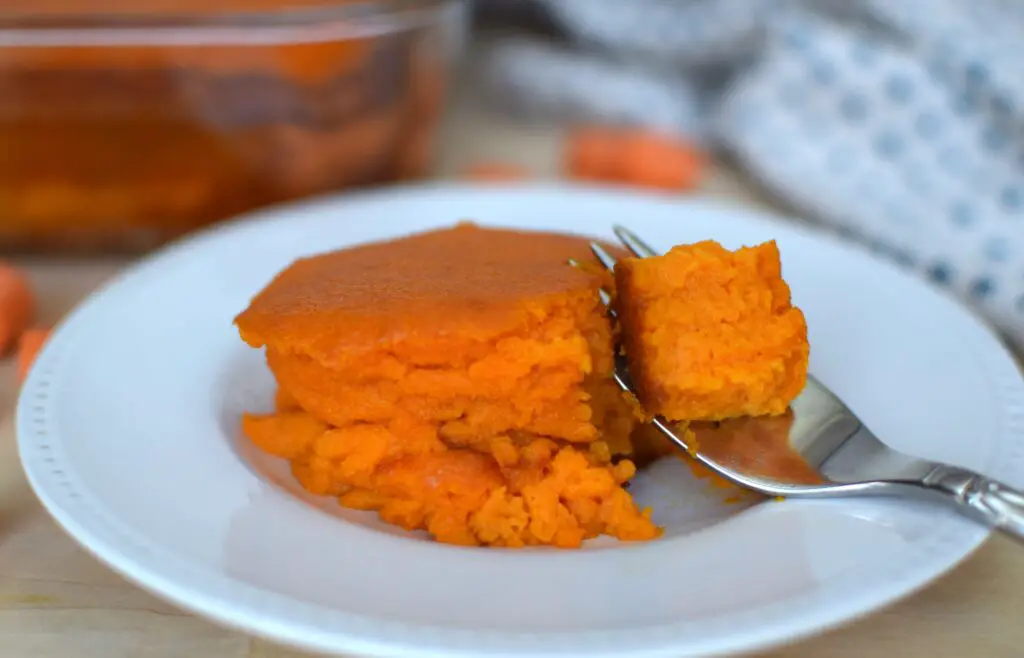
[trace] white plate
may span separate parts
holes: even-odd
[[[455,187],[396,190],[280,208],[200,235],[151,258],[86,302],[55,332],[24,387],[17,414],[19,446],[30,481],[49,512],[80,543],[129,579],[189,610],[252,633],[313,650],[410,656],[700,656],[765,647],[823,629],[907,595],[956,564],[984,540],[988,531],[939,507],[896,501],[771,502],[748,507],[725,505],[673,459],[640,478],[637,492],[669,527],[665,539],[626,546],[603,540],[581,551],[469,549],[440,545],[392,532],[366,515],[303,502],[262,473],[276,465],[249,460],[236,441],[240,413],[269,405],[272,384],[259,353],[242,345],[231,319],[272,275],[298,256],[474,217],[488,223],[609,235],[612,222],[625,222],[659,248],[711,237],[730,247],[776,238],[783,254],[784,273],[809,321],[813,372],[851,404],[877,433],[898,449],[978,469],[1015,485],[1024,485],[1024,389],[1013,360],[988,330],[945,295],[854,248],[765,217],[701,203],[598,189],[508,187],[491,189]]]

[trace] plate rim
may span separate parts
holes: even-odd
[[[463,184],[428,184],[325,196],[258,210],[198,231],[138,260],[91,294],[58,324],[21,389],[16,410],[16,431],[20,459],[31,487],[48,512],[73,539],[103,563],[147,591],[226,626],[292,646],[323,651],[343,651],[392,656],[466,656],[617,655],[627,650],[605,632],[574,631],[558,642],[552,633],[522,633],[533,639],[541,637],[548,648],[505,652],[500,647],[513,633],[442,628],[425,634],[448,637],[432,648],[423,646],[420,627],[402,630],[407,624],[374,618],[371,623],[379,627],[397,625],[397,632],[386,641],[370,641],[334,630],[327,634],[334,640],[310,638],[310,629],[303,629],[301,621],[275,622],[273,606],[249,606],[176,585],[165,572],[132,556],[82,523],[52,495],[51,486],[37,469],[43,467],[31,458],[32,439],[37,438],[32,425],[40,405],[47,406],[47,372],[52,376],[63,350],[74,346],[74,323],[124,286],[141,285],[149,275],[179,259],[187,258],[190,251],[242,231],[259,231],[261,226],[288,220],[288,215],[362,203],[379,203],[397,195],[443,194],[507,194],[509,190]],[[874,588],[889,591],[847,598],[841,606],[832,601],[826,614],[809,615],[744,634],[732,641],[704,646],[688,637],[686,644],[665,644],[638,649],[635,644],[627,651],[636,656],[716,655],[724,652],[763,649],[812,635],[865,615],[921,589],[971,555],[991,533],[979,525],[975,533],[947,533],[927,548],[931,553],[942,548],[947,554],[938,566],[919,567],[911,579],[904,568],[900,573],[901,586]],[[947,292],[872,254],[860,246],[793,220],[782,225],[781,231],[857,251],[897,275],[907,277],[954,302],[988,344],[979,356],[1002,390],[998,402],[1017,408],[1007,414],[1020,435],[1024,434],[1024,387],[1016,361],[998,335],[961,301]],[[780,215],[726,203],[586,185],[569,185],[559,183],[510,187],[520,193],[610,195],[673,203],[683,212],[738,216],[746,221],[779,225]],[[464,633],[483,643],[453,647],[452,636]],[[224,575],[219,577],[232,587],[256,588]],[[1013,462],[1024,460],[1024,445],[1016,445]],[[280,594],[264,592],[255,597],[288,599]],[[111,522],[116,536],[116,521],[101,519],[101,526]],[[346,647],[337,641],[344,634]]]

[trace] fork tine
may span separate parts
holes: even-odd
[[[656,256],[659,254],[631,231],[623,226],[619,225],[613,225],[613,231],[620,240],[635,257],[642,258]]]
[[[600,300],[612,317],[616,317],[616,313],[614,308],[612,305],[612,298],[609,292],[603,288],[599,288],[598,291]],[[575,258],[568,258],[568,264],[573,267],[580,269],[584,269],[583,265]],[[612,263],[614,264],[614,259],[612,259]]]
[[[607,252],[601,245],[596,242],[590,242],[590,249],[602,265],[609,271],[614,271],[616,263],[616,259]]]

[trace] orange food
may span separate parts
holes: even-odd
[[[806,383],[809,350],[806,323],[802,312],[791,305],[790,290],[781,275],[780,255],[774,241],[732,252],[711,240],[675,248],[661,257],[621,259],[616,269],[617,306],[631,375],[640,400],[647,412],[676,420],[715,420],[745,415],[782,414]]]
[[[29,329],[22,334],[18,343],[18,350],[16,363],[18,382],[24,381],[38,353],[49,336],[50,332],[48,329]]]
[[[620,183],[662,190],[691,190],[699,185],[705,166],[704,156],[699,150],[682,140],[644,130],[591,127],[577,130],[568,138],[565,167],[569,177],[585,180]]]
[[[280,387],[275,414],[245,419],[243,430],[258,447],[291,460],[295,477],[311,492],[339,497],[344,506],[375,510],[387,521],[409,529],[423,528],[444,542],[508,546],[543,544],[568,547],[603,532],[624,539],[651,539],[659,532],[622,487],[636,469],[627,459],[613,464],[612,455],[628,452],[637,415],[612,382],[612,331],[596,289],[611,282],[602,272],[568,267],[567,258],[592,261],[586,241],[570,236],[460,226],[299,260],[276,277],[235,320],[243,339],[253,347],[265,347],[269,365]]]
[[[399,421],[388,424],[358,424],[330,429],[304,412],[246,417],[243,424],[248,437],[264,450],[292,460],[293,474],[304,487],[315,494],[337,496],[346,507],[377,512],[386,521],[409,530],[425,529],[440,541],[453,544],[507,546],[548,545],[570,548],[579,546],[583,540],[606,532],[626,540],[648,539],[658,535],[647,512],[639,512],[622,486],[636,471],[628,460],[613,465],[601,450],[581,450],[540,438],[518,447],[505,436],[494,440],[504,448],[495,447],[492,453],[448,447],[438,439],[436,428]]]
[[[590,401],[601,388],[611,388],[611,330],[595,290],[602,276],[566,266],[567,257],[591,260],[587,243],[574,237],[482,229],[466,224],[459,227],[299,260],[274,279],[236,320],[243,339],[254,347],[266,347],[268,362],[280,385],[305,409],[336,426],[388,420],[398,408],[418,419],[437,424],[448,440],[468,445],[488,441],[493,434],[515,430],[576,442],[596,441],[600,430],[590,421],[596,412]],[[621,396],[609,396],[606,401],[626,407]]]
[[[217,14],[215,22],[233,33],[250,34],[247,17],[232,18],[231,11],[263,12],[295,39],[223,41],[215,30],[197,27],[187,43],[110,42],[6,45],[0,63],[0,212],[0,244],[7,248],[74,251],[146,249],[198,227],[253,208],[314,194],[424,176],[429,170],[447,74],[440,19],[425,13],[422,20],[381,31],[362,29],[381,19],[398,19],[383,5],[376,19],[359,10],[344,19],[348,29],[324,38],[302,20],[287,17],[299,5],[338,5],[328,0],[229,0],[211,3],[194,0],[42,0],[7,0],[7,16],[48,14],[59,23],[65,11],[103,27],[122,15],[167,19]]]
[[[0,263],[0,355],[7,355],[16,344],[22,333],[32,321],[36,311],[36,302],[27,278],[22,271],[8,263]]]
[[[466,179],[485,182],[515,181],[529,178],[529,173],[526,168],[512,163],[492,162],[480,162],[465,168],[462,172],[462,177]]]
[[[682,449],[668,439],[653,425],[644,423],[637,426],[631,436],[631,451],[630,458],[636,464],[638,468],[642,468],[663,457],[672,456],[681,456],[686,454]]]

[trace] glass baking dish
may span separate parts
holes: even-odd
[[[310,2],[282,8],[282,0],[210,0],[142,0],[133,4],[108,0],[38,0],[19,14],[0,6],[0,250],[60,252],[145,250],[203,225],[257,207],[319,193],[422,176],[430,169],[437,122],[444,102],[449,59],[447,18],[454,0]]]

